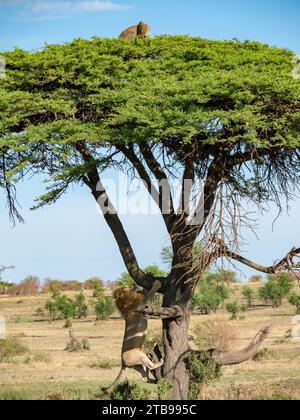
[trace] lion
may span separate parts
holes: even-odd
[[[139,22],[139,24],[138,25],[134,25],[126,29],[120,34],[119,38],[125,39],[129,39],[133,40],[137,37],[144,38],[149,38],[151,31],[151,29],[149,25],[144,23],[145,22]]]
[[[113,293],[116,305],[125,321],[125,333],[122,348],[122,363],[120,371],[115,381],[107,388],[102,390],[105,392],[112,388],[120,379],[127,368],[132,368],[139,372],[145,382],[149,382],[149,372],[159,368],[164,364],[164,359],[157,363],[153,363],[147,355],[142,350],[147,334],[148,324],[147,320],[142,312],[146,307],[150,305],[156,293],[161,287],[161,283],[157,280],[150,291],[143,289],[143,291],[137,291],[134,287],[126,286],[117,288]]]

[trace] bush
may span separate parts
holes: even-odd
[[[244,287],[242,292],[243,296],[247,301],[247,304],[250,309],[252,306],[255,293],[253,289],[251,287],[245,286],[247,287]]]
[[[286,273],[281,273],[277,275],[271,275],[268,277],[268,281],[259,291],[259,295],[266,303],[271,302],[274,308],[280,307],[284,298],[290,293],[294,286],[294,278],[290,274]]]
[[[259,350],[258,350],[256,354],[254,356],[252,360],[256,361],[257,362],[264,360],[267,360],[275,356],[273,351],[268,349],[269,348],[263,348]]]
[[[30,276],[18,284],[12,286],[8,288],[8,294],[11,296],[30,296],[38,294],[40,289],[40,281],[38,277]]]
[[[221,318],[216,318],[204,322],[197,325],[193,332],[193,339],[198,347],[204,350],[217,349],[228,352],[227,351],[231,350],[236,342],[237,336],[236,331],[232,327],[228,321]]]
[[[77,352],[85,350],[90,350],[90,345],[88,340],[86,339],[79,340],[74,337],[72,330],[69,331],[70,336],[70,340],[67,344],[65,351],[73,352]]]
[[[15,356],[21,355],[27,352],[28,352],[28,348],[25,346],[20,342],[19,338],[15,337],[10,337],[12,338],[4,339],[0,339],[0,362],[7,362],[9,361]]]
[[[236,320],[237,318],[238,313],[240,310],[238,303],[235,300],[235,302],[227,304],[226,307],[227,311],[231,314],[231,320]]]
[[[51,299],[46,302],[45,307],[49,315],[49,321],[51,322],[55,320],[66,319],[65,329],[71,326],[70,319],[75,318],[83,318],[87,316],[88,312],[88,307],[83,292],[81,292],[75,299],[74,301],[65,295],[53,295],[57,297]]]
[[[98,297],[94,304],[95,311],[97,320],[108,320],[109,318],[113,313],[115,309],[114,299],[112,297],[108,296],[102,296]]]
[[[104,281],[101,279],[97,277],[92,277],[84,282],[83,287],[86,290],[92,290],[96,287],[100,289],[103,289],[104,287]]]
[[[79,319],[81,319],[87,317],[88,313],[88,305],[86,304],[86,300],[85,296],[83,292],[81,292],[75,299],[74,306],[75,304],[75,317]]]
[[[199,393],[202,387],[209,382],[214,380],[220,378],[221,374],[221,367],[217,365],[209,356],[206,352],[196,352],[190,351],[189,354],[188,368],[190,376],[189,395],[189,399],[194,400],[198,399]]]
[[[296,315],[300,315],[300,295],[298,295],[294,294],[290,296],[289,301],[290,304],[296,307]]]
[[[129,384],[128,380],[125,381],[115,386],[111,393],[107,396],[109,400],[129,401],[134,400],[149,400],[150,398],[150,391],[136,384]]]
[[[14,286],[13,283],[6,282],[2,281],[0,281],[0,295],[4,295],[9,294],[9,289],[13,287]]]
[[[250,276],[249,283],[255,284],[262,283],[264,279],[263,276],[259,275],[253,275],[251,278]]]
[[[167,379],[160,379],[157,385],[157,392],[158,400],[169,400],[170,398],[170,394],[173,388],[173,385],[171,381]]]
[[[200,282],[195,293],[194,294],[192,302],[192,308],[195,310],[199,310],[203,315],[207,315],[212,312],[216,312],[220,305],[229,297],[230,291],[227,285],[223,281],[223,277],[218,273],[207,273],[204,277]]]

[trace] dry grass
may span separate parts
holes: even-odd
[[[48,295],[41,295],[34,297],[24,297],[21,304],[19,298],[0,296],[0,313],[6,317],[8,336],[18,336],[23,344],[30,349],[30,355],[16,356],[11,363],[0,363],[0,399],[92,399],[103,386],[110,384],[118,373],[120,360],[120,351],[123,333],[124,323],[116,313],[109,321],[95,321],[95,317],[92,313],[87,319],[74,321],[73,328],[77,340],[87,338],[91,346],[90,351],[69,353],[64,350],[69,339],[68,330],[62,328],[65,321],[58,321],[51,324],[35,315],[38,308],[43,307]],[[239,321],[230,321],[229,325],[235,330],[238,338],[236,345],[239,349],[246,346],[259,329],[268,324],[273,324],[274,328],[271,335],[263,346],[272,351],[272,356],[259,362],[251,361],[238,366],[224,368],[221,379],[204,387],[200,398],[208,399],[300,399],[300,341],[284,340],[285,334],[290,327],[294,309],[290,305],[286,304],[278,309],[256,307],[247,312],[245,320]],[[191,333],[198,324],[210,320],[222,318],[228,320],[229,316],[225,311],[220,311],[217,316],[193,316],[191,322]],[[150,321],[150,331],[154,334],[159,334],[161,326],[160,321]],[[140,380],[137,373],[130,371],[126,375],[131,379]],[[239,287],[236,296],[241,296]],[[90,291],[86,295],[91,298]]]

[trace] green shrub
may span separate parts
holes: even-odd
[[[189,395],[189,399],[193,400],[197,399],[200,391],[204,384],[214,380],[220,378],[221,374],[221,367],[219,366],[212,360],[207,352],[196,352],[190,351],[189,354],[188,368],[190,376]]]
[[[240,309],[238,304],[235,300],[235,302],[229,303],[226,305],[226,309],[231,315],[231,320],[236,320],[237,318],[238,313]]]
[[[112,297],[108,296],[102,296],[98,297],[94,304],[95,311],[97,320],[108,320],[109,318],[113,313],[115,309],[114,299]]]
[[[108,396],[110,400],[128,401],[133,400],[149,400],[150,398],[150,391],[136,384],[129,384],[128,380],[125,381],[115,386],[111,393]]]
[[[253,360],[257,362],[264,360],[267,360],[272,358],[273,356],[274,358],[274,352],[271,350],[267,348],[263,348],[259,350],[258,350],[254,356],[252,360]]]
[[[81,292],[75,299],[74,301],[65,295],[58,294],[55,298],[51,299],[46,302],[45,307],[48,313],[50,322],[55,320],[66,319],[65,328],[71,327],[71,319],[76,318],[83,318],[87,316],[88,312],[88,308],[84,294]]]
[[[247,304],[250,309],[252,307],[253,301],[255,294],[254,290],[251,287],[247,286],[245,287],[244,288],[242,292],[243,296],[247,301]]]
[[[274,308],[280,307],[284,298],[290,293],[294,286],[294,280],[292,276],[288,273],[283,272],[277,275],[271,275],[268,277],[268,281],[259,291],[260,296],[266,303],[271,302]]]
[[[229,288],[223,280],[223,275],[222,277],[219,272],[217,273],[207,273],[202,280],[201,280],[193,297],[192,304],[192,308],[195,310],[199,310],[203,315],[207,315],[212,312],[216,312],[219,307],[225,300],[229,298],[230,292]]]
[[[300,295],[298,295],[294,294],[290,296],[289,301],[290,304],[296,307],[296,315],[300,315]]]
[[[18,337],[12,337],[10,338],[4,339],[0,339],[0,362],[9,362],[15,356],[24,355],[27,351],[28,353],[28,348],[24,345],[23,345]]]
[[[86,300],[85,296],[83,292],[81,292],[75,299],[74,306],[75,304],[75,317],[81,319],[87,317],[88,313],[88,305],[86,304]]]
[[[173,388],[173,385],[171,381],[167,379],[160,379],[157,385],[157,392],[158,400],[166,400],[170,399],[170,395]]]

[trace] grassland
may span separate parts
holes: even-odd
[[[102,386],[112,383],[119,370],[120,353],[124,324],[117,313],[108,321],[96,321],[93,312],[86,319],[73,321],[73,330],[77,339],[87,338],[91,346],[91,350],[71,353],[64,350],[69,339],[68,330],[63,328],[64,321],[56,321],[51,324],[46,320],[35,315],[37,309],[43,307],[48,296],[44,294],[32,297],[14,297],[0,296],[0,314],[6,318],[8,337],[18,336],[23,344],[30,350],[23,355],[14,357],[10,362],[0,362],[0,399],[93,399]],[[275,309],[258,305],[244,313],[246,318],[236,321],[230,321],[232,327],[236,329],[239,337],[237,346],[243,348],[260,328],[271,323],[274,327],[272,333],[263,345],[269,350],[261,361],[250,361],[238,366],[224,368],[222,378],[204,386],[200,396],[201,399],[231,399],[235,400],[276,399],[300,399],[300,341],[285,339],[286,332],[291,328],[291,322],[295,309],[286,302],[282,307]],[[207,316],[192,315],[191,333],[197,324],[206,321]],[[160,321],[150,321],[150,330],[156,333],[160,332],[161,325]],[[141,381],[137,373],[128,371],[126,376],[132,380]],[[221,309],[217,315],[228,319],[230,315]],[[240,299],[240,286],[235,296]],[[87,297],[92,299],[88,292]]]

